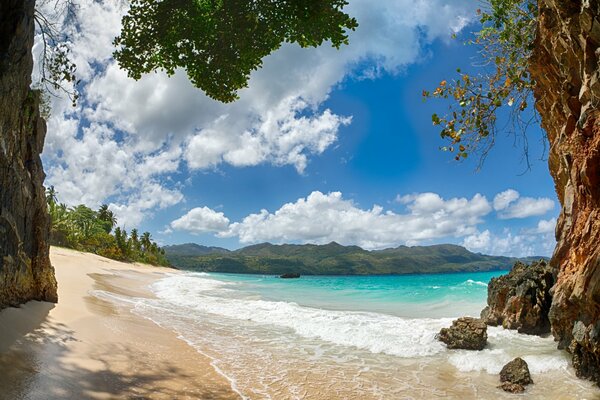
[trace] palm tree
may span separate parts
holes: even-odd
[[[144,252],[149,252],[151,248],[152,241],[151,240],[151,234],[148,232],[144,232],[141,239],[141,243],[143,247]]]
[[[52,211],[53,212],[58,200],[57,199],[57,195],[54,187],[53,185],[46,189],[46,202],[49,207],[49,210],[52,215]]]
[[[130,236],[131,246],[134,251],[135,251],[136,255],[141,251],[141,245],[139,239],[138,232],[139,231],[135,228],[131,230]]]
[[[98,219],[106,223],[106,230],[108,234],[115,227],[117,223],[117,219],[114,214],[108,207],[108,205],[104,204],[102,204],[99,209],[98,212]]]
[[[76,229],[75,234],[85,239],[89,238],[96,231],[101,228],[97,226],[96,219],[96,214],[93,210],[86,206],[82,204],[70,209],[70,217]]]

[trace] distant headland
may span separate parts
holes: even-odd
[[[402,246],[380,250],[369,251],[356,246],[344,246],[334,242],[325,245],[303,244],[305,245],[287,244],[276,245],[269,243],[256,244],[232,251],[221,247],[209,247],[191,243],[163,247],[167,257],[172,266],[182,269],[206,272],[215,272],[282,275],[288,273],[297,273],[303,275],[375,275],[398,274],[421,274],[509,270],[516,261],[528,262],[548,258],[544,257],[531,257],[519,258],[487,255],[471,252],[462,246],[447,244],[424,246]]]

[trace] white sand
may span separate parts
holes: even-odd
[[[122,263],[94,255],[61,248],[51,248],[51,256],[59,286],[59,304],[32,301],[19,308],[10,308],[0,312],[0,399],[121,399],[125,398],[146,399],[233,399],[238,397],[231,389],[228,381],[213,370],[208,359],[177,338],[175,334],[131,313],[125,308],[119,309],[90,295],[90,291],[96,289],[139,297],[152,295],[146,288],[151,282],[174,270],[137,264]]]

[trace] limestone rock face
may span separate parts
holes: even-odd
[[[500,378],[501,384],[499,387],[508,392],[516,393],[520,393],[524,391],[526,385],[533,383],[530,374],[527,363],[519,356],[505,365],[500,372]]]
[[[436,338],[446,344],[448,348],[453,349],[482,350],[487,345],[487,326],[482,320],[470,317],[462,317],[452,322],[452,327],[446,328],[442,328]]]
[[[488,305],[481,313],[482,320],[489,325],[496,326],[500,325],[507,329],[515,329],[522,333],[539,335],[550,332],[550,324],[548,314],[551,304],[552,298],[550,291],[554,283],[553,272],[550,266],[544,260],[528,265],[518,262],[514,265],[510,273],[491,280],[488,286]]]
[[[49,219],[46,207],[43,181],[45,177],[40,158],[46,131],[45,121],[39,116],[39,95],[30,89],[33,62],[31,52],[34,35],[34,0],[3,0],[0,4],[0,309],[22,303],[32,299],[51,301],[57,301],[55,272],[50,264],[48,243]]]
[[[600,0],[539,0],[538,30],[530,70],[536,82],[536,107],[539,112],[550,143],[549,168],[555,182],[556,191],[562,207],[556,229],[557,245],[550,264],[558,271],[557,280],[553,289],[553,300],[549,315],[552,331],[561,348],[568,348],[573,355],[574,365],[579,376],[590,378],[600,383],[600,342],[598,334],[598,322],[600,318],[600,74],[599,66],[600,28]]]

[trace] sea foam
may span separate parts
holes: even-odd
[[[258,324],[267,325],[290,329],[296,334],[305,338],[323,340],[334,344],[368,350],[374,353],[382,353],[402,357],[416,357],[432,355],[444,351],[444,347],[434,336],[442,327],[450,324],[451,319],[406,319],[389,315],[367,312],[338,311],[307,307],[291,302],[228,298],[207,293],[217,288],[227,288],[227,283],[198,276],[171,276],[151,285],[157,297],[178,307],[183,307],[196,312],[208,313],[231,319],[250,321]]]

